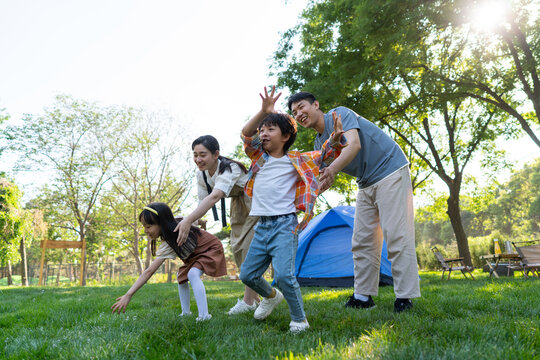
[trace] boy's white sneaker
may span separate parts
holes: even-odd
[[[211,314],[208,314],[203,316],[199,316],[196,318],[196,322],[200,322],[209,320],[213,317],[212,316]]]
[[[255,311],[254,318],[258,320],[262,320],[269,316],[274,309],[284,298],[282,293],[278,289],[274,289],[276,290],[276,295],[272,298],[268,298],[264,297]]]
[[[243,313],[256,310],[257,306],[257,302],[255,301],[251,306],[246,303],[241,299],[239,299],[235,305],[228,311],[228,315],[234,315]]]
[[[296,334],[304,331],[308,329],[309,328],[309,324],[306,318],[305,320],[301,322],[291,321],[289,325],[290,327],[290,332],[294,334]]]

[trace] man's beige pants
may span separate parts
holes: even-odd
[[[371,295],[376,296],[378,292],[381,254],[383,239],[387,240],[388,260],[390,260],[396,298],[420,298],[419,278],[417,261],[415,249],[414,214],[412,191],[409,168],[405,166],[372,186],[359,190],[356,203],[355,217],[352,244],[352,248],[354,264],[354,293],[364,295]]]

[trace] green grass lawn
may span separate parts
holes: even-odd
[[[241,282],[206,281],[209,309],[213,317],[209,322],[195,323],[195,316],[181,318],[176,284],[147,284],[135,295],[125,314],[111,315],[110,308],[116,297],[122,295],[130,286],[46,287],[0,287],[0,358],[13,359],[254,359],[489,359],[540,359],[540,280],[517,277],[490,280],[484,273],[476,271],[477,281],[467,280],[457,274],[449,281],[440,281],[440,273],[421,272],[422,298],[416,300],[411,311],[400,314],[393,313],[393,290],[389,287],[382,288],[375,299],[377,307],[370,310],[344,309],[344,304],[353,289],[302,288],[306,311],[311,327],[307,332],[296,335],[288,333],[289,314],[286,304],[282,303],[267,320],[260,322],[253,319],[251,313],[230,317],[225,313],[243,293]],[[196,314],[196,306],[192,296],[192,311]]]

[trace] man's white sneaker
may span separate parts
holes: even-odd
[[[296,334],[304,331],[308,329],[309,328],[309,324],[306,318],[303,322],[301,322],[291,321],[289,325],[290,327],[290,332],[294,334]]]
[[[209,320],[213,317],[212,316],[211,314],[208,314],[204,316],[199,316],[196,318],[196,322],[200,322]]]
[[[267,298],[263,297],[263,299],[255,311],[254,316],[255,319],[262,320],[269,316],[274,309],[284,298],[282,293],[277,289],[275,289],[276,295],[272,298]]]
[[[190,312],[182,312],[179,316],[179,317],[183,317],[192,315],[192,313]]]
[[[254,311],[257,307],[257,302],[255,301],[251,306],[246,303],[241,299],[239,299],[235,305],[228,311],[228,315],[234,315],[243,313],[251,311]]]

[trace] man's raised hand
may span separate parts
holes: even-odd
[[[327,167],[320,170],[319,188],[321,194],[333,185],[337,172],[332,165]],[[340,143],[342,135],[344,134],[343,128],[341,120],[341,115],[339,115],[335,112],[332,113],[334,131],[332,135],[332,140],[335,142]]]
[[[333,111],[332,115],[333,119],[333,126],[334,130],[333,135],[333,139],[334,141],[339,143],[343,134],[344,134],[343,127],[341,119],[341,115],[337,115],[337,113]]]

